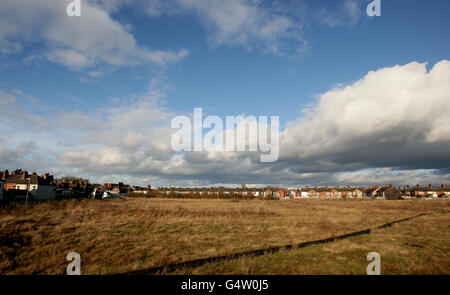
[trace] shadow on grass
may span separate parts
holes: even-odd
[[[168,273],[185,268],[195,268],[203,265],[207,263],[214,263],[251,256],[261,256],[267,254],[271,254],[286,250],[289,250],[307,247],[309,246],[323,244],[358,236],[370,234],[373,229],[367,229],[333,237],[312,241],[305,242],[297,244],[287,245],[249,251],[228,255],[211,257],[166,265],[143,270],[132,271],[121,274],[124,275],[148,275],[153,274]],[[424,213],[403,219],[392,221],[374,228],[375,229],[382,229],[390,227],[395,224],[411,220],[423,216],[435,214],[450,213],[450,211],[444,211],[446,212]]]

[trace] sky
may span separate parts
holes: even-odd
[[[450,34],[450,1],[381,0],[381,16],[367,16],[368,0],[306,0],[284,1],[247,0],[81,0],[81,16],[67,16],[67,0],[16,0],[0,1],[0,170],[21,168],[40,173],[51,172],[57,176],[76,175],[101,183],[122,181],[134,184],[160,186],[170,185],[185,186],[234,185],[238,184],[299,186],[306,185],[438,184],[450,182]],[[261,163],[257,154],[249,152],[176,152],[171,147],[171,120],[178,115],[192,116],[195,108],[202,108],[204,115],[229,116],[280,116],[280,154],[277,162]]]

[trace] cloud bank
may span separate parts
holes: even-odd
[[[184,185],[235,184],[241,183],[299,185],[310,184],[365,184],[380,183],[413,184],[419,181],[438,184],[450,182],[450,60],[441,60],[428,71],[426,63],[415,62],[371,71],[356,82],[337,87],[317,96],[316,106],[303,110],[304,116],[286,124],[281,134],[280,145],[280,159],[274,163],[260,163],[258,155],[246,152],[204,152],[174,153],[170,146],[171,136],[170,119],[180,113],[165,107],[163,101],[169,94],[154,85],[147,92],[124,98],[116,104],[85,113],[49,110],[41,110],[37,113],[23,107],[29,95],[17,91],[0,91],[0,131],[5,135],[0,142],[0,168],[28,167],[60,173],[78,174],[100,181],[106,179],[129,179],[135,183],[148,183]]]

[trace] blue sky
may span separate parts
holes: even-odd
[[[450,19],[446,17],[450,7],[449,1],[434,1],[432,5],[424,1],[382,1],[382,17],[372,18],[362,14],[358,22],[329,27],[314,20],[306,20],[308,28],[302,32],[309,45],[308,49],[295,56],[282,57],[255,50],[249,51],[244,48],[224,46],[213,49],[207,43],[207,30],[198,19],[189,15],[164,16],[156,18],[148,18],[129,7],[111,15],[116,19],[131,24],[134,37],[140,45],[161,50],[176,48],[189,48],[189,57],[172,67],[160,69],[150,65],[137,68],[113,69],[102,78],[91,84],[78,80],[82,73],[44,60],[28,65],[23,65],[23,59],[41,50],[42,44],[30,44],[24,51],[17,54],[1,56],[3,63],[12,64],[1,68],[0,76],[2,87],[8,89],[21,89],[38,97],[66,108],[72,108],[74,104],[82,109],[92,104],[103,104],[113,97],[118,97],[145,90],[150,78],[161,75],[174,87],[167,105],[181,111],[191,111],[195,106],[200,106],[220,115],[239,113],[271,114],[276,113],[281,115],[281,121],[294,119],[302,107],[314,101],[315,95],[322,93],[339,83],[347,83],[358,79],[370,70],[416,61],[434,63],[448,56],[450,49],[450,39],[446,37],[450,27]],[[338,10],[343,1],[306,1],[312,12],[316,9]],[[369,1],[355,1],[362,11]]]
[[[241,183],[238,174],[225,174],[185,167],[190,173],[158,173],[149,166],[134,174],[120,168],[120,164],[77,165],[91,160],[98,148],[113,149],[122,155],[130,151],[108,141],[90,142],[86,137],[99,137],[93,130],[81,130],[76,122],[98,120],[107,125],[116,109],[134,110],[143,103],[152,110],[156,109],[164,114],[159,125],[164,126],[174,114],[192,113],[194,107],[202,107],[206,113],[224,117],[228,115],[278,115],[284,131],[288,123],[305,119],[304,109],[318,113],[322,96],[340,85],[353,85],[371,71],[416,63],[428,63],[426,68],[429,72],[437,63],[450,59],[450,22],[448,1],[382,0],[381,17],[366,16],[367,0],[306,1],[214,1],[192,0],[151,1],[103,0],[82,1],[82,16],[69,18],[64,12],[67,1],[51,0],[30,1],[20,0],[0,4],[0,72],[0,87],[5,103],[12,95],[17,105],[45,126],[59,123],[46,120],[69,113],[71,117],[81,116],[72,124],[58,131],[50,131],[35,139],[23,131],[30,122],[19,115],[13,119],[19,130],[5,127],[12,119],[3,114],[3,127],[8,139],[2,142],[4,159],[0,163],[0,168],[28,165],[37,170],[49,170],[59,174],[76,173],[98,180],[124,178],[141,183],[153,181],[167,183],[176,180],[182,184]],[[268,167],[274,171],[289,171],[276,177],[276,183],[288,184],[341,181],[342,174],[372,171],[394,178],[393,182],[406,183],[408,177],[423,178],[438,182],[449,181],[447,159],[431,168],[422,160],[430,155],[411,151],[412,167],[391,159],[385,161],[359,160],[349,167],[336,168],[337,151],[329,151],[321,160],[334,163],[322,169],[323,164],[309,159],[306,151]],[[268,178],[259,179],[252,174],[261,164],[254,164],[243,179],[250,183],[263,183]],[[148,136],[130,125],[130,129],[118,130],[117,138],[129,133]],[[39,153],[20,153],[22,144],[31,143]],[[133,152],[150,153],[155,150],[147,145],[134,148]],[[224,161],[215,166],[225,170],[235,164]],[[389,132],[403,124],[396,122],[382,130]],[[58,138],[61,146],[47,146]],[[369,183],[370,177],[354,183]],[[77,157],[69,161],[67,157],[76,153]],[[448,92],[442,100],[448,104]],[[409,88],[395,84],[402,91]],[[316,122],[322,127],[330,122]],[[437,147],[426,147],[429,153]],[[395,178],[395,173],[408,173]],[[307,173],[323,173],[310,177]],[[448,141],[443,141],[444,148],[448,148]],[[169,163],[168,157],[159,164]],[[196,167],[200,163],[187,162]],[[38,103],[26,98],[34,97]]]

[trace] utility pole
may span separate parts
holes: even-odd
[[[26,204],[27,204],[29,192],[30,182],[31,178],[28,178],[27,192],[26,197]]]

